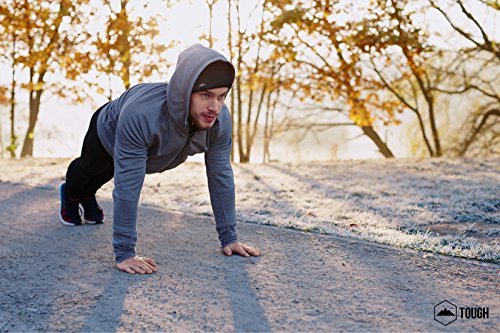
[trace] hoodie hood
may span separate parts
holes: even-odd
[[[189,114],[191,93],[194,85],[201,72],[210,64],[217,61],[227,62],[232,70],[233,79],[235,74],[234,66],[220,53],[210,48],[205,47],[200,44],[194,44],[179,54],[175,71],[167,87],[167,110],[172,121],[178,129],[184,131],[189,128]]]

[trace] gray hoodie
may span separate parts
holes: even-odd
[[[190,133],[188,120],[190,105],[190,96],[195,81],[206,66],[215,61],[229,61],[215,50],[196,44],[180,53],[175,71],[169,83],[148,83],[136,85],[102,108],[98,118],[97,127],[99,137],[105,148],[114,159],[114,187],[113,244],[116,262],[120,262],[135,255],[137,236],[136,223],[138,202],[146,173],[156,173],[171,169],[184,162],[188,156],[205,152],[205,160],[211,203],[215,218],[217,230],[222,247],[237,240],[235,206],[235,193],[233,172],[230,163],[232,125],[228,108],[224,105],[212,128]]]

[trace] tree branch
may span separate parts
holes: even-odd
[[[483,115],[481,120],[478,126],[473,128],[472,132],[468,139],[465,141],[464,145],[460,151],[459,154],[460,156],[464,156],[466,152],[467,151],[474,140],[483,127],[490,116],[494,116],[499,117],[500,115],[500,110],[498,109],[493,109],[488,111]]]

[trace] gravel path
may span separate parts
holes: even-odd
[[[0,182],[0,271],[0,332],[27,331],[496,331],[500,330],[498,265],[375,244],[364,241],[248,223],[239,223],[240,239],[257,246],[265,253],[259,258],[226,257],[219,251],[213,218],[172,212],[157,206],[142,204],[139,210],[139,252],[154,258],[159,265],[159,272],[150,276],[128,275],[113,268],[110,222],[97,226],[65,227],[57,219],[58,195],[52,185],[55,179],[45,185],[29,186],[20,183]],[[446,299],[459,306],[489,307],[489,319],[459,319],[445,327],[434,320],[434,305]],[[112,203],[103,197],[101,202],[111,221]]]

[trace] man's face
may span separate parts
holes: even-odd
[[[206,129],[211,128],[220,112],[229,89],[226,87],[221,87],[198,92],[191,94],[189,118],[192,123],[199,129]]]

